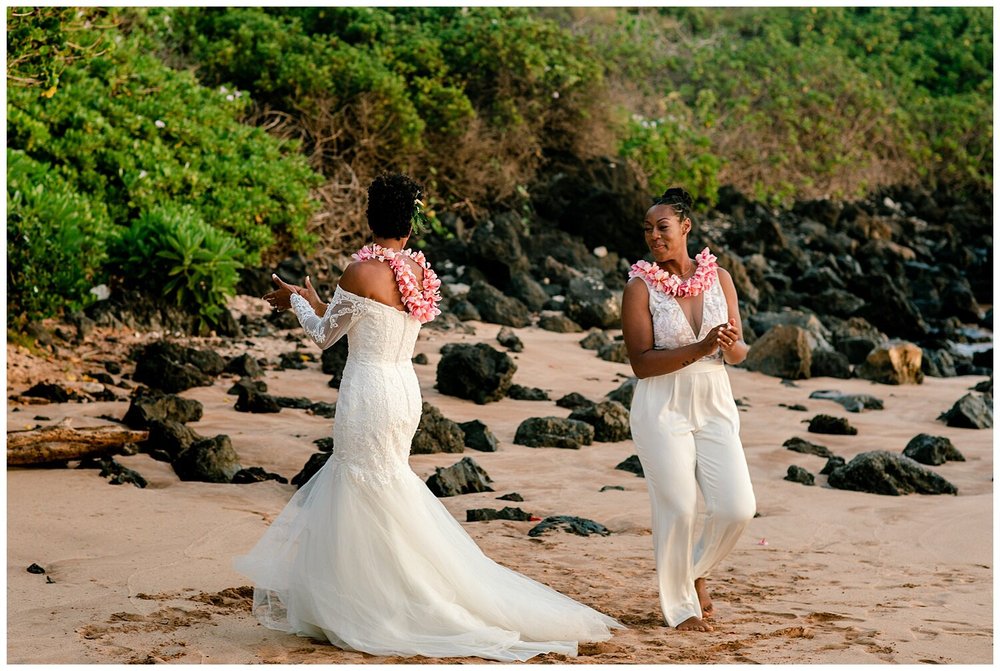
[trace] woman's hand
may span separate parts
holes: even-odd
[[[301,287],[289,284],[280,279],[276,274],[272,274],[272,280],[279,288],[261,297],[267,301],[273,310],[282,311],[289,309],[291,307],[290,300],[290,296],[294,293],[302,295],[305,290]]]
[[[730,319],[728,323],[721,326],[717,338],[719,348],[725,353],[733,350],[740,340],[740,336],[735,323],[735,319]]]
[[[309,303],[310,305],[319,316],[323,316],[327,306],[319,297],[318,293],[312,285],[310,277],[308,275],[305,280],[305,287],[300,293]]]

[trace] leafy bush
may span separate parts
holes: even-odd
[[[77,310],[95,297],[88,291],[99,281],[105,256],[104,241],[112,226],[103,204],[79,193],[49,167],[32,159],[20,151],[7,149],[7,310],[9,327],[22,327],[28,320],[55,315],[62,309]]]
[[[51,188],[70,202],[85,202],[108,223],[125,228],[155,212],[175,211],[181,203],[191,210],[187,218],[202,222],[204,243],[210,251],[214,240],[229,240],[225,256],[244,264],[256,264],[292,249],[303,250],[316,239],[307,229],[317,205],[310,192],[322,178],[309,167],[296,142],[275,140],[263,129],[240,123],[250,105],[245,91],[202,87],[189,72],[172,70],[156,56],[157,46],[142,29],[144,17],[125,10],[64,10],[37,8],[9,13],[9,54],[29,54],[11,59],[25,72],[58,72],[50,78],[19,76],[8,89],[8,146],[19,149],[33,164],[50,165],[61,181]],[[29,239],[59,240],[70,249],[89,249],[82,276],[91,277],[105,255],[102,245],[108,234],[80,243],[66,237],[73,228],[56,210],[56,204],[13,205],[29,209],[32,218],[8,222],[9,228],[30,227]],[[49,263],[40,246],[25,247],[23,255],[9,258],[9,271],[19,275]],[[219,304],[201,304],[203,300],[220,302],[228,281],[214,276],[199,297],[199,309],[207,319],[218,313]],[[57,305],[55,292],[42,301],[7,302],[10,311],[37,316],[53,313]],[[154,277],[149,289],[157,295],[165,289],[185,302],[199,279],[185,289],[164,275]],[[63,291],[70,304],[80,301],[77,283],[60,280],[51,291]],[[111,277],[123,275],[115,255],[103,269]],[[101,45],[101,49],[76,49],[74,39]]]
[[[121,229],[109,245],[110,259],[125,280],[127,286],[158,295],[200,317],[202,328],[215,324],[221,314],[227,297],[233,295],[238,278],[236,271],[243,266],[239,261],[245,254],[233,238],[206,224],[193,207],[170,205],[155,208],[142,214],[126,229]]]

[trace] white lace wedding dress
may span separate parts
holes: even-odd
[[[293,308],[307,333],[324,349],[347,333],[350,349],[337,402],[333,453],[323,468],[300,489],[250,553],[236,559],[235,568],[255,581],[254,613],[266,627],[328,641],[339,647],[380,655],[475,656],[504,661],[524,660],[546,651],[575,655],[579,641],[602,641],[611,638],[610,628],[621,627],[615,620],[490,560],[408,465],[409,446],[421,415],[421,397],[411,358],[421,322],[404,312],[338,288],[322,320],[300,296],[292,295]]]

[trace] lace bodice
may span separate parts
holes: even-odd
[[[703,294],[703,312],[700,332],[695,335],[690,323],[675,298],[654,289],[647,284],[649,296],[649,308],[652,317],[655,347],[659,349],[673,349],[692,344],[704,338],[710,329],[729,320],[727,303],[719,281],[717,280]],[[714,354],[702,358],[703,361],[713,361],[722,359],[722,352],[717,350]]]
[[[307,334],[322,348],[328,348],[346,334],[348,338],[349,352],[338,396],[332,458],[347,464],[352,475],[364,482],[384,483],[410,472],[407,461],[412,437],[416,430],[421,412],[420,390],[411,360],[421,323],[409,314],[377,301],[356,295],[338,287],[322,318],[318,317],[305,298],[292,294],[292,307]]]

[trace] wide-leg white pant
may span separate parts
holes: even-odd
[[[653,539],[662,611],[669,626],[676,626],[692,616],[703,616],[693,580],[707,575],[729,552],[755,513],[756,503],[739,434],[740,419],[723,362],[699,362],[677,372],[638,380],[630,414],[631,430],[651,498]],[[701,489],[706,506],[706,517],[701,537],[695,542],[694,534],[697,511],[697,486]]]

